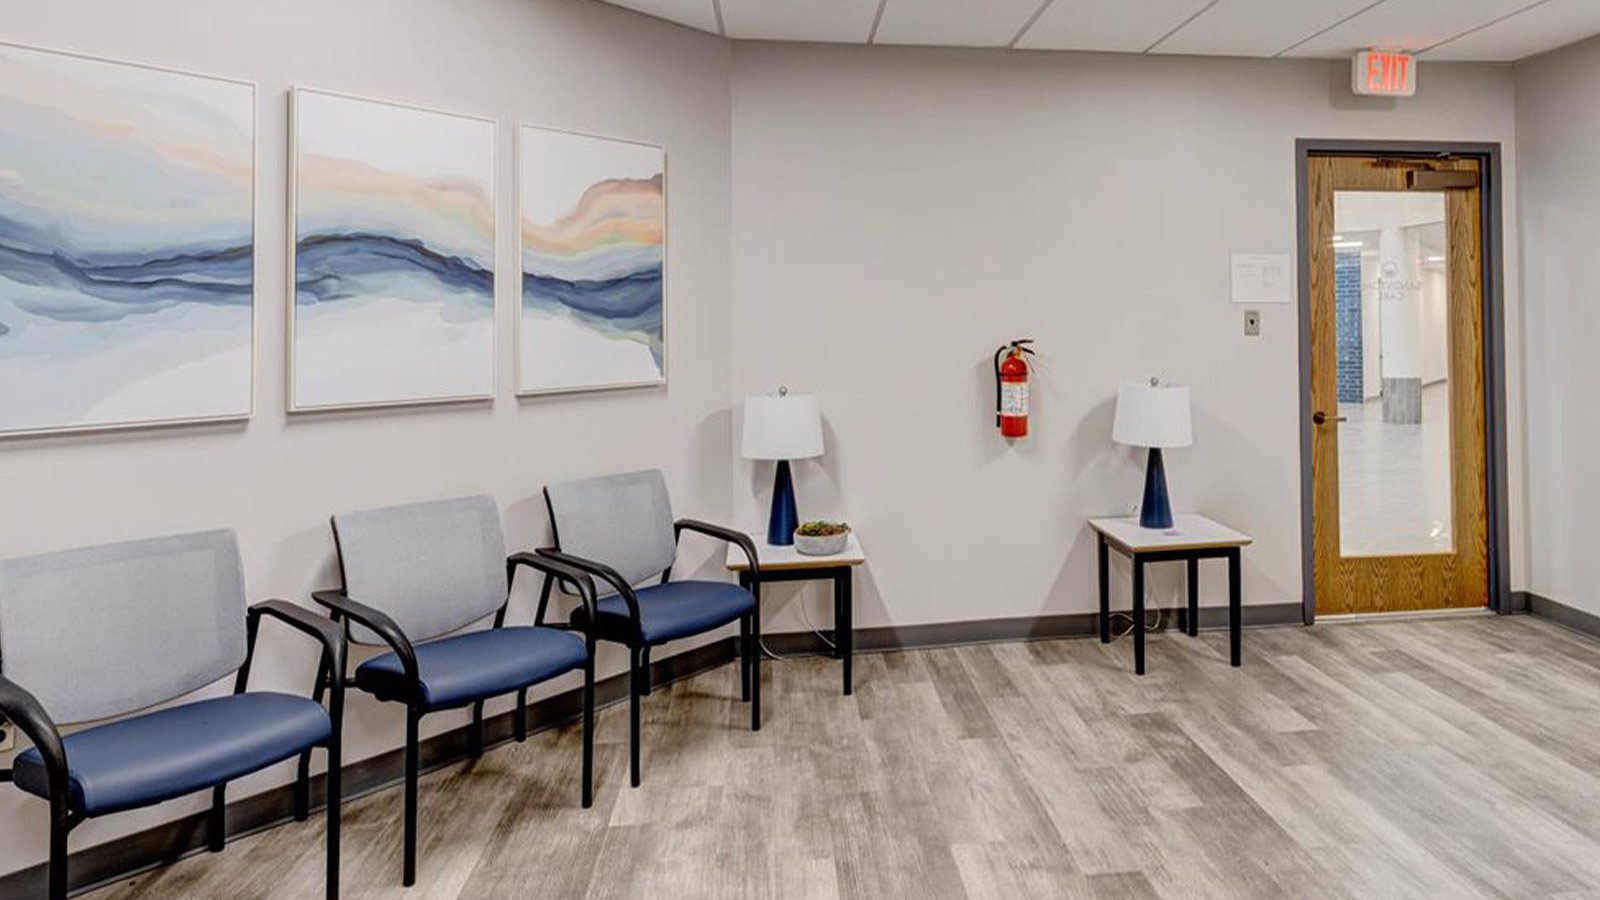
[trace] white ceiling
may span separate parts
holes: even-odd
[[[1080,50],[1229,56],[1342,58],[1367,47],[1410,49],[1437,60],[1514,61],[1600,33],[1600,0],[603,0],[607,2],[735,39],[992,47],[1038,50]]]

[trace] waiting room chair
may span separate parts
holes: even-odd
[[[519,743],[526,738],[527,688],[579,668],[584,671],[582,770],[582,806],[592,804],[594,677],[592,643],[567,630],[538,626],[504,626],[510,584],[519,565],[567,579],[581,579],[583,574],[561,563],[528,553],[506,555],[498,508],[490,496],[474,496],[335,515],[332,520],[344,587],[312,595],[346,626],[348,638],[360,644],[387,645],[389,651],[361,663],[354,672],[354,685],[380,699],[406,705],[403,861],[403,884],[415,884],[420,720],[427,714],[471,705],[470,755],[476,759],[483,751],[483,705],[487,699],[515,691],[514,736]],[[447,634],[493,614],[493,628]]]
[[[274,599],[247,608],[241,561],[234,533],[219,530],[43,554],[0,562],[0,709],[34,744],[16,757],[5,776],[23,790],[50,801],[48,897],[63,900],[68,894],[68,833],[86,819],[151,805],[207,788],[212,790],[208,829],[209,850],[221,851],[226,839],[225,783],[320,746],[327,751],[328,773],[326,897],[339,896],[340,746],[345,640],[334,623],[293,604]],[[330,694],[328,710],[313,699],[275,692],[246,690],[261,618],[271,617],[320,641]],[[233,693],[154,710],[62,735],[57,726],[123,716],[204,687],[231,673],[235,676]]]
[[[556,543],[538,553],[576,568],[602,580],[601,597],[574,610],[569,625],[595,638],[625,644],[630,650],[630,772],[632,786],[640,785],[640,697],[649,693],[649,651],[660,644],[710,631],[739,620],[741,633],[741,699],[751,703],[751,730],[761,728],[760,673],[759,561],[753,540],[743,532],[691,519],[673,519],[665,478],[658,469],[571,481],[547,486],[544,492]],[[682,531],[697,532],[741,547],[750,564],[750,589],[722,581],[670,580]],[[551,584],[547,580],[538,615],[544,614]],[[639,586],[652,578],[657,584]]]

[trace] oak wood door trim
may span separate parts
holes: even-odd
[[[1449,396],[1454,550],[1450,553],[1380,556],[1343,556],[1339,543],[1338,430],[1335,422],[1312,429],[1310,436],[1311,574],[1316,613],[1357,613],[1481,607],[1489,603],[1489,515],[1485,371],[1483,165],[1477,158],[1398,159],[1344,155],[1308,158],[1303,214],[1306,218],[1306,274],[1309,285],[1308,384],[1312,409],[1337,410],[1336,336],[1333,249],[1335,191],[1406,191],[1408,171],[1471,171],[1478,174],[1479,186],[1445,191],[1449,254],[1448,339],[1450,366]]]

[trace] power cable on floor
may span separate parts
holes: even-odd
[[[778,654],[768,648],[763,640],[759,642],[762,651],[765,656],[774,660],[781,660],[805,658],[832,658],[832,654],[836,649],[836,644],[812,621],[803,595],[797,600],[802,620],[818,639],[828,648],[828,652],[816,652],[793,654]]]

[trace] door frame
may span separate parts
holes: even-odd
[[[1308,163],[1312,156],[1382,156],[1426,159],[1445,154],[1479,160],[1482,179],[1480,216],[1484,243],[1482,255],[1484,396],[1486,437],[1486,498],[1489,608],[1500,614],[1517,613],[1516,599],[1509,587],[1509,532],[1506,426],[1501,143],[1497,142],[1400,141],[1319,139],[1297,139],[1295,143],[1299,335],[1302,586],[1302,622],[1311,626],[1316,615],[1315,592],[1314,497],[1312,479],[1311,315],[1310,242],[1308,211]]]

